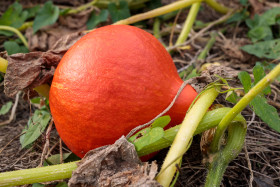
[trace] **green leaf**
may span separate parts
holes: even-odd
[[[188,73],[188,77],[187,75],[186,80],[190,79],[191,78],[199,76],[199,74],[198,74],[196,69],[193,69],[189,75]]]
[[[171,120],[170,116],[167,115],[165,116],[160,117],[157,119],[151,124],[151,128],[154,128],[159,127],[163,128],[168,125]]]
[[[32,187],[45,187],[45,185],[43,184],[38,183],[34,183],[33,185],[32,183]]]
[[[43,109],[39,109],[41,110],[36,110],[33,115],[29,120],[28,123],[28,127],[23,130],[23,134],[24,133],[20,138],[20,140],[22,147],[23,148],[29,145],[39,138],[38,137],[44,132],[44,131],[48,124],[50,119],[51,119],[51,116],[49,112]]]
[[[251,80],[249,73],[242,71],[244,72],[240,72],[238,75],[238,77],[242,84],[244,88],[245,93],[249,93],[248,92],[251,88],[252,83]]]
[[[254,55],[260,58],[276,59],[280,58],[280,39],[274,39],[276,40],[265,41],[256,43],[252,45],[246,45],[240,48],[250,54]]]
[[[139,151],[147,145],[151,144],[157,141],[163,137],[164,136],[164,132],[163,128],[159,127],[154,127],[156,128],[152,128],[149,133],[148,133],[140,138],[136,139],[136,141],[134,143],[136,150]]]
[[[248,35],[254,43],[255,42],[261,40],[272,40],[273,38],[272,29],[271,31],[271,26],[276,24],[278,21],[280,9],[280,7],[276,7],[267,11],[261,15],[258,15],[256,14],[253,19],[247,19],[246,22],[247,26],[251,29],[250,30],[248,33]]]
[[[249,15],[248,14],[246,10],[245,9],[240,12],[238,12],[232,15],[226,22],[226,23],[230,23],[243,21],[247,19]]]
[[[47,158],[44,162],[44,166],[51,165],[55,165],[60,164],[60,154],[56,154],[54,155],[53,155]],[[63,156],[63,160],[65,163],[70,162],[76,161],[81,159],[73,153],[64,153]]]
[[[9,6],[9,7],[4,13],[1,17],[0,20],[0,25],[4,25],[11,26],[17,28],[21,26],[27,18],[28,17],[28,13],[27,11],[23,11],[22,6],[22,5],[17,2],[16,2]]]
[[[265,98],[259,95],[253,99],[250,104],[252,105],[253,109],[255,112],[262,120],[263,121],[268,124],[269,127],[280,133],[280,119],[277,110],[272,106],[268,104]]]
[[[54,187],[68,187],[67,183],[65,182],[60,182]]]
[[[149,127],[147,128],[145,128],[139,131],[135,134],[129,138],[129,141],[133,143],[139,138],[140,138],[147,134],[151,131],[151,128]]]
[[[35,33],[41,28],[45,26],[50,25],[55,23],[59,16],[59,9],[57,6],[53,5],[52,1],[49,1],[44,4],[44,5],[39,11],[35,18],[33,26],[33,33]]]
[[[107,21],[108,16],[109,14],[108,10],[103,9],[98,15],[93,12],[92,11],[91,15],[86,24],[88,29],[92,29],[94,28],[100,23]]]
[[[9,55],[15,54],[18,53],[28,53],[29,51],[25,46],[21,45],[20,46],[17,42],[13,41],[8,41],[4,42],[4,47],[8,54]]]
[[[240,3],[244,6],[246,6],[248,2],[248,0],[240,0]]]
[[[255,64],[259,65],[258,64],[263,66],[265,69],[266,70],[270,71],[276,67],[276,64],[266,62],[266,61],[262,62],[258,62]],[[280,81],[280,77],[277,77],[276,79],[279,83]]]
[[[238,98],[237,94],[233,91],[229,91],[228,93],[227,91],[226,100],[228,101],[235,104],[236,103],[238,102]]]
[[[264,76],[265,78],[265,71],[263,66],[259,64],[256,64],[253,69],[254,81],[254,85],[256,85]],[[269,85],[268,87],[266,87],[263,91],[264,94],[268,94],[271,93],[271,90]]]
[[[8,113],[10,110],[13,104],[10,100],[9,102],[8,102],[1,107],[0,111],[0,115],[4,115]]]
[[[270,27],[266,26],[258,26],[256,27],[255,27],[248,32],[248,36],[254,43],[258,41],[263,39],[264,40],[271,40],[273,39],[273,35]]]
[[[57,154],[53,155],[49,157],[44,161],[47,162],[48,165],[53,165],[60,164],[60,154]],[[61,156],[63,157],[63,161],[69,157],[72,153],[65,153]]]
[[[25,9],[28,13],[27,19],[34,18],[38,12],[40,8],[40,7],[41,6],[37,5],[35,6],[34,6],[30,8]]]
[[[125,1],[120,1],[119,6],[115,5],[117,4],[112,2],[108,5],[109,14],[110,13],[113,23],[114,23],[120,20],[130,17],[130,11],[128,5],[129,4]]]
[[[40,104],[41,100],[41,98],[40,97],[37,97],[30,99],[30,102],[34,104]]]

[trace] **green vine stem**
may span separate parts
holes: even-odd
[[[227,142],[226,146],[216,153],[212,155],[210,155],[210,160],[212,160],[208,168],[209,170],[206,179],[205,187],[219,187],[221,183],[223,176],[224,173],[228,165],[232,160],[236,158],[242,149],[245,139],[247,127],[246,129],[246,120],[245,123],[239,122],[233,122],[229,125],[228,130],[228,135]]]
[[[201,52],[197,58],[197,60],[205,60],[206,57],[208,53],[216,41],[216,37],[218,36],[218,33],[214,31],[215,32],[213,32],[210,34],[211,36],[205,47],[202,52]]]
[[[184,8],[189,6],[194,3],[200,2],[203,0],[181,0],[159,8],[143,13],[133,16],[130,17],[126,19],[118,21],[119,22],[114,23],[115,25],[124,24],[126,25],[134,23],[147,19],[155,17],[172,12],[176,10]]]
[[[216,11],[220,13],[225,14],[229,12],[230,11],[232,11],[232,9],[226,7],[220,4],[214,0],[205,0],[206,3]]]
[[[164,137],[159,140],[153,143],[146,146],[137,152],[139,156],[139,157],[147,155],[170,146],[174,140],[175,137],[181,126],[182,125],[178,125],[164,131]],[[194,135],[200,134],[201,133],[207,130],[217,126],[222,118],[223,118],[225,114],[231,110],[231,108],[223,107],[224,108],[220,108],[210,111],[207,112],[202,119],[194,133]],[[242,115],[238,114],[234,119],[235,122],[246,123],[246,121]]]
[[[192,5],[189,12],[188,16],[185,22],[182,30],[175,44],[175,45],[179,45],[183,43],[184,43],[188,36],[190,32],[197,15],[201,4],[201,2],[199,2],[192,4]]]
[[[71,163],[55,165],[53,166],[49,166],[38,168],[15,171],[0,173],[0,186],[6,186],[21,185],[31,183],[35,183],[47,181],[66,179],[71,177],[73,170],[77,168],[76,162],[71,162]],[[174,139],[181,125],[179,125],[169,129],[165,131],[164,137],[159,140],[158,141],[146,146],[142,149],[138,151],[138,156],[143,156],[170,146]],[[204,131],[214,127],[218,124],[223,117],[231,108],[220,108],[207,112],[201,121],[194,134],[194,135],[199,134]],[[247,121],[239,114],[234,120],[234,121],[242,123]],[[48,175],[51,171],[53,175],[50,177]],[[33,175],[34,172],[37,175]],[[66,172],[64,173],[60,171]]]
[[[1,25],[0,28],[0,30],[5,30],[13,32],[18,35],[18,36],[23,43],[27,48],[29,48],[28,45],[27,41],[26,40],[19,30],[13,27]]]
[[[211,150],[212,152],[216,152],[220,149],[221,143],[222,138],[225,131],[230,122],[235,118],[235,116],[241,112],[256,96],[279,76],[280,76],[280,64],[278,64],[274,69],[261,80],[244,96],[243,96],[240,100],[224,117],[221,121],[218,127],[214,136],[214,138],[211,144]]]
[[[195,102],[191,109],[187,113],[177,134],[175,138],[165,159],[159,174],[156,178],[161,185],[165,187],[169,186],[177,169],[175,165],[179,164],[182,156],[186,151],[186,148],[190,142],[193,136],[195,131],[203,117],[216,98],[219,93],[217,90],[221,88],[213,86],[215,87],[206,89],[199,97]]]
[[[70,163],[62,164],[44,167],[22,170],[15,171],[2,173],[0,175],[0,186],[13,186],[27,184],[31,184],[41,182],[46,182],[50,181],[63,179],[68,178],[72,175],[72,171],[76,169],[77,168],[77,164],[76,162],[72,162]]]
[[[71,10],[66,13],[68,14],[76,14],[82,11],[87,9],[88,8],[89,8],[97,3],[98,0],[94,0],[90,2],[79,7],[75,9],[71,9]]]

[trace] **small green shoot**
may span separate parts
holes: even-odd
[[[36,140],[37,140],[40,135],[44,132],[44,130],[47,126],[51,118],[51,116],[49,112],[45,109],[41,108],[43,109],[37,110],[36,110],[31,118],[29,119],[27,127],[23,130],[22,135],[20,138],[20,142],[22,146],[22,148],[24,148],[31,144]]]

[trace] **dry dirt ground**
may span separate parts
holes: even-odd
[[[280,186],[280,134],[272,130],[256,116],[252,109],[246,108],[242,113],[247,120],[248,130],[244,147],[242,151],[236,159],[232,161],[227,169],[221,186],[249,186],[253,183],[253,186],[266,187]],[[39,138],[33,146],[27,149],[22,149],[19,141],[19,137],[23,129],[26,125],[30,116],[34,111],[35,107],[27,101],[22,99],[22,93],[19,97],[18,103],[13,121],[6,125],[0,127],[0,172],[37,167],[41,161],[41,155],[47,138],[45,133]],[[247,71],[252,74],[252,68],[258,59],[245,53],[240,51],[238,47],[248,42],[246,35],[247,30],[242,24],[235,27],[227,27],[226,35],[220,34],[206,61],[210,63],[219,62],[223,65],[228,66],[239,71]],[[190,149],[184,156],[179,178],[176,186],[199,186],[203,185],[207,172],[203,162],[204,158],[200,150],[200,136],[196,136]],[[172,56],[177,67],[181,68],[192,63],[196,56],[198,51],[202,49],[205,44],[205,38],[209,37],[210,30],[219,29],[214,27],[196,40],[191,42],[192,50],[182,50]],[[59,138],[54,127],[51,131],[50,138],[49,153],[51,155],[59,153],[60,147],[60,143]],[[272,92],[268,99],[269,102],[280,111],[280,85],[276,83],[272,85]],[[204,8],[206,9],[199,15],[198,19],[202,19],[207,22],[215,20],[220,16],[208,8]],[[9,98],[4,95],[3,90],[3,82],[0,86],[0,107],[8,101],[15,102],[15,98]],[[167,150],[163,150],[152,159],[157,161],[161,165]],[[186,13],[184,11],[179,18],[177,23],[182,24],[185,18]],[[10,113],[0,117],[0,122],[7,120],[10,116]],[[69,152],[68,148],[63,146],[63,153]],[[169,35],[162,39],[168,44]],[[227,103],[221,103],[219,104],[230,105]],[[230,1],[231,4],[236,1]],[[195,35],[194,31],[191,36]]]

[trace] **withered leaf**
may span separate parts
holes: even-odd
[[[123,136],[112,145],[100,147],[87,153],[80,163],[77,169],[73,173],[71,178],[68,183],[69,187],[96,187],[100,186],[105,187],[113,187],[134,186],[138,186],[155,187],[162,186],[153,179],[157,173],[157,167],[156,163],[149,164],[147,163],[142,164],[139,159],[136,151],[133,144],[129,143],[124,136]]]
[[[46,52],[32,52],[24,54],[20,53],[9,56],[3,53],[0,54],[3,58],[8,59],[8,65],[4,81],[4,91],[7,96],[12,97],[19,91],[24,90],[25,92],[30,91],[28,92],[33,93],[33,88],[42,84],[49,83],[52,79],[55,69],[63,56],[70,47],[86,33],[81,32],[77,32],[72,34],[64,36],[58,40],[56,44],[51,49]]]

